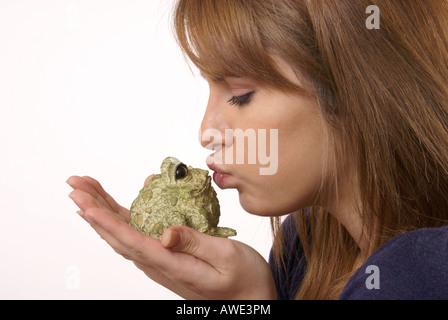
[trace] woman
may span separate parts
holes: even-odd
[[[441,0],[418,1],[328,0],[301,1],[297,0],[223,0],[217,1],[179,0],[175,10],[174,23],[179,45],[210,84],[210,96],[201,128],[203,133],[210,129],[224,133],[226,129],[277,130],[278,170],[273,175],[260,175],[261,164],[237,164],[233,161],[224,161],[224,152],[215,152],[207,160],[219,187],[238,189],[241,206],[250,213],[272,217],[275,240],[269,265],[251,248],[237,241],[209,237],[186,227],[173,227],[164,232],[161,243],[127,226],[129,212],[115,202],[92,177],[71,177],[67,182],[75,189],[70,196],[81,209],[80,213],[116,251],[131,260],[151,278],[186,298],[237,299],[351,299],[378,298],[405,299],[448,298],[448,85],[448,2]],[[203,138],[204,147],[236,153],[234,139],[213,142]],[[373,5],[378,9],[378,29],[366,28],[366,8]],[[280,217],[292,212],[281,227]]]

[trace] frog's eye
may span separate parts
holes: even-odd
[[[176,172],[175,179],[177,180],[185,178],[188,174],[188,170],[186,165],[182,163],[176,168]]]

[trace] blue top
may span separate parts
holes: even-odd
[[[343,300],[355,299],[360,300],[375,299],[379,300],[392,299],[420,300],[425,299],[448,299],[448,226],[437,228],[425,228],[409,232],[392,239],[383,245],[369,257],[366,261],[352,276],[344,288],[339,298]],[[269,259],[269,263],[273,274],[279,300],[294,299],[295,295],[303,276],[306,263],[303,251],[294,224],[293,216],[291,214],[282,224],[286,241],[286,252],[291,253],[285,256],[286,271],[281,268],[277,268],[273,262],[272,253]],[[291,254],[294,250],[297,254]]]

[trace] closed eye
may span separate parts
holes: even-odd
[[[239,96],[234,96],[227,101],[230,105],[239,107],[243,107],[245,105],[250,102],[251,99],[255,92],[249,92],[249,93]]]

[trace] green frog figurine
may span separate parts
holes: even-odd
[[[220,215],[220,205],[215,191],[211,184],[211,178],[207,170],[200,169],[187,166],[174,157],[166,157],[161,164],[161,173],[154,176],[149,181],[141,190],[137,198],[133,201],[130,211],[130,225],[143,233],[160,240],[162,234],[169,227],[178,225],[187,226],[212,236],[223,237],[235,236],[236,232],[233,228],[217,227]]]

